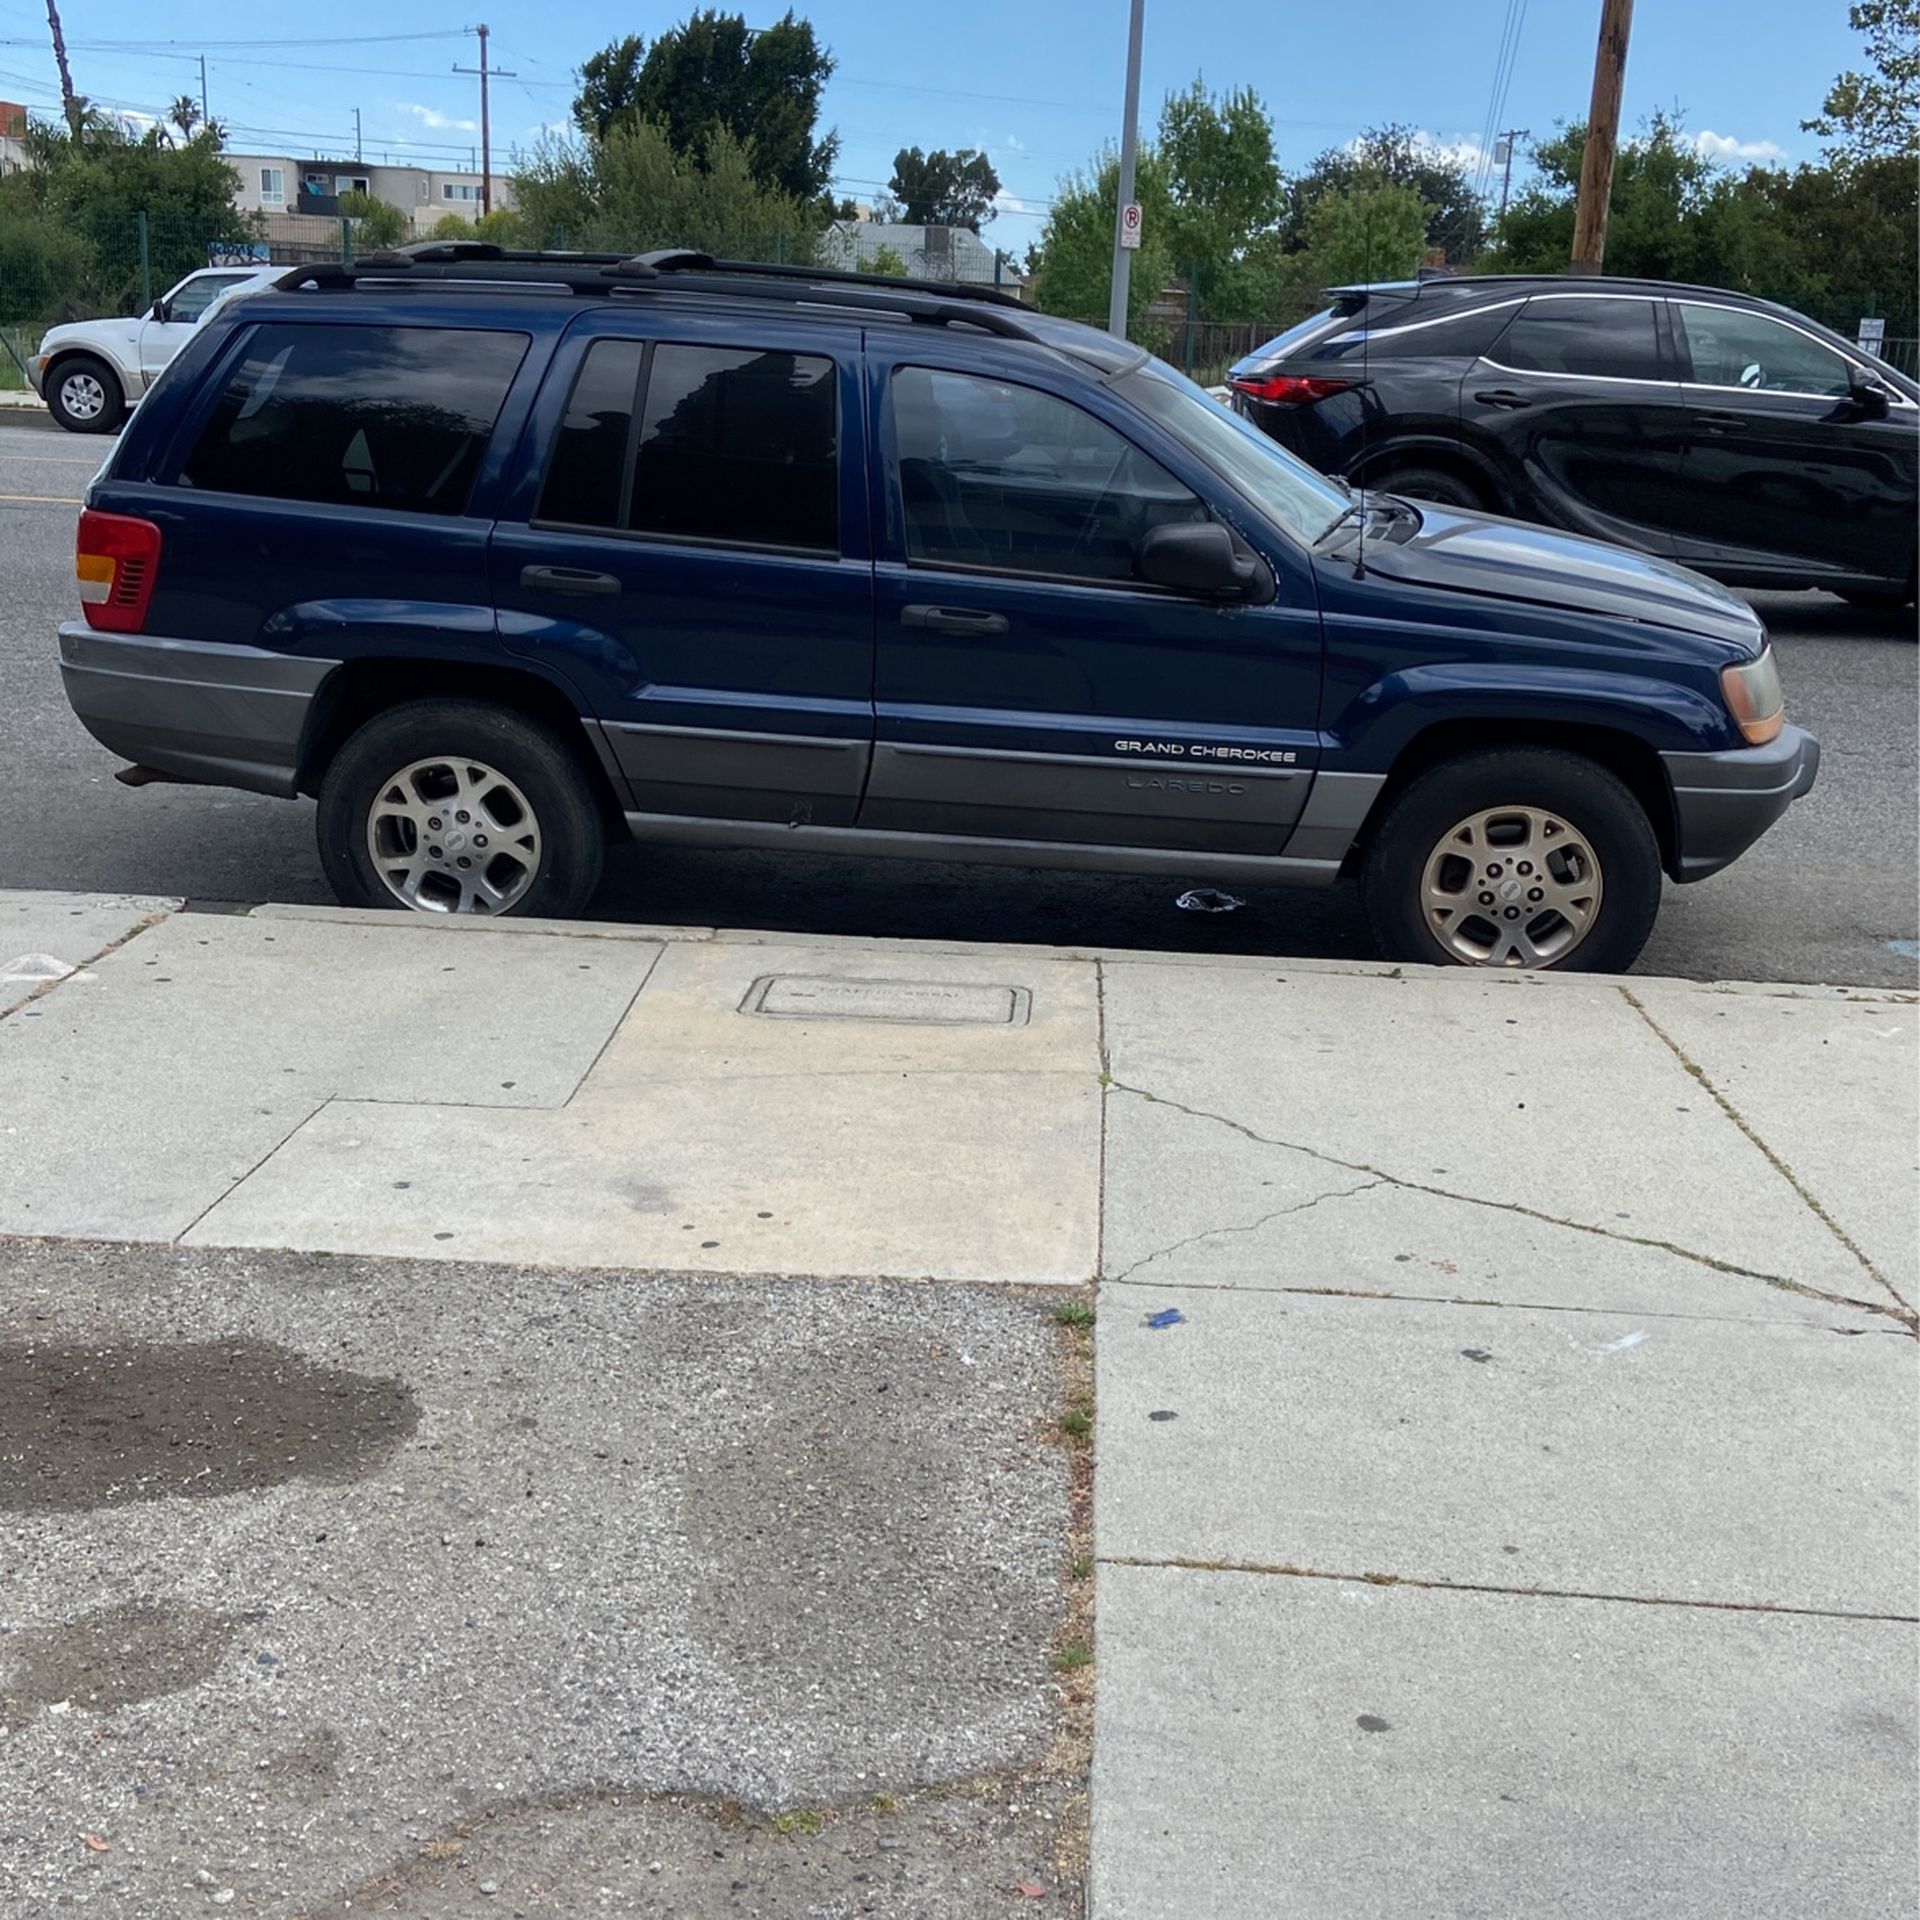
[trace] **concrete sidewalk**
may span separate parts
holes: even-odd
[[[697,1428],[671,1444],[663,1427],[618,1444],[707,1528],[653,1605],[664,1620],[729,1582],[759,1632],[818,1616],[822,1644],[813,1690],[784,1679],[782,1764],[727,1746],[744,1653],[737,1629],[711,1673],[615,1619],[615,1589],[504,1599],[485,1656],[531,1702],[578,1683],[560,1678],[583,1616],[604,1703],[580,1696],[578,1766],[461,1759],[401,1766],[387,1741],[338,1729],[432,1714],[412,1682],[382,1682],[380,1715],[337,1635],[316,1663],[307,1724],[325,1722],[354,1791],[316,1790],[286,1865],[236,1875],[238,1911],[276,1915],[447,1830],[468,1804],[557,1803],[610,1780],[640,1794],[828,1799],[851,1822],[846,1739],[881,1755],[884,1795],[941,1793],[978,1768],[1037,1782],[1000,1800],[996,1838],[931,1811],[919,1892],[860,1873],[870,1908],[784,1860],[762,1912],[1056,1909],[1077,1891],[1021,1819],[1071,1819],[1048,1666],[1073,1619],[1072,1507],[1055,1418],[1078,1389],[1046,1364],[1048,1299],[1097,1301],[1093,1906],[1099,1918],[1482,1912],[1881,1915],[1919,1898],[1915,1822],[1915,996],[599,927],[434,925],[388,916],[271,908],[240,919],[170,912],[169,903],[0,895],[0,1234],[173,1244],[177,1252],[15,1249],[23,1288],[66,1341],[147,1354],[225,1339],[395,1383],[434,1414],[439,1443],[472,1428],[447,1357],[523,1326],[637,1355],[660,1335],[675,1355],[655,1394],[659,1419],[698,1402],[700,1301],[760,1350],[787,1315],[891,1352],[921,1316],[957,1316],[915,1403],[934,1421],[949,1402],[962,1439],[925,1470],[954,1500],[923,1537],[889,1539],[783,1586],[744,1545],[773,1524],[726,1503],[705,1454],[735,1443]],[[200,1542],[209,1510],[232,1511],[224,1543],[266,1495],[159,1501],[137,1535],[83,1503],[21,1535],[32,1571],[5,1602],[13,1634],[50,1634],[75,1610],[80,1566],[104,1605],[216,1607],[215,1589],[290,1607],[308,1589]],[[926,1642],[964,1650],[916,1708],[905,1680],[932,1652],[888,1655],[888,1596],[917,1564],[938,1622],[948,1582],[1014,1584]],[[767,1381],[778,1430],[803,1461],[838,1402],[831,1331],[796,1350]],[[531,1886],[582,1845],[643,1912],[649,1862],[623,1867],[563,1823],[501,1856]],[[503,1351],[491,1377],[585,1437],[606,1406],[568,1411],[564,1375]],[[478,1871],[390,1874],[377,1912],[465,1911]],[[879,1430],[845,1441],[855,1512],[885,1515]],[[373,1256],[333,1312],[300,1306],[316,1256]],[[189,1716],[215,1711],[237,1656],[224,1640],[178,1683]],[[435,1496],[481,1510],[498,1497],[481,1451]],[[79,1724],[41,1712],[0,1753],[8,1771]],[[571,1502],[559,1523],[561,1564],[619,1509]],[[36,1886],[83,1889],[89,1857],[46,1861]],[[399,1315],[411,1294],[430,1303],[440,1351]],[[838,1671],[880,1677],[834,1705]]]

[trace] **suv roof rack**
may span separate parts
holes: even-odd
[[[1025,321],[1033,311],[997,289],[796,265],[724,260],[693,250],[669,249],[636,254],[510,249],[485,241],[443,240],[368,253],[352,264],[324,264],[290,269],[276,284],[282,289],[344,290],[366,283],[391,288],[407,285],[520,283],[588,296],[678,291],[885,311],[928,323],[965,325],[1010,337],[1032,339],[1036,333]]]

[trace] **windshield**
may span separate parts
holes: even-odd
[[[1151,359],[1114,381],[1112,388],[1181,441],[1253,503],[1308,544],[1321,538],[1348,509],[1351,498],[1335,481],[1320,475],[1164,363]]]

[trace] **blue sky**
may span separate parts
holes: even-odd
[[[1317,5],[1255,0],[1148,0],[1141,116],[1150,128],[1163,95],[1201,76],[1216,89],[1250,82],[1273,113],[1282,165],[1298,166],[1368,124],[1400,119],[1475,157],[1489,118],[1502,31],[1516,10],[1524,15],[1498,124],[1543,131],[1586,110],[1600,0],[1343,0]],[[475,46],[448,0],[337,0],[321,11],[259,8],[204,0],[65,0],[63,15],[77,89],[115,107],[158,113],[176,93],[198,89],[197,53],[207,51],[209,103],[238,151],[349,152],[358,107],[367,156],[462,165],[478,137],[475,84],[449,71],[474,62]],[[1127,0],[820,1],[801,8],[839,60],[824,116],[842,132],[841,191],[867,199],[883,186],[899,146],[986,146],[1004,180],[1005,206],[988,237],[1021,251],[1036,236],[1059,175],[1083,163],[1117,130],[1122,101]],[[1637,0],[1624,120],[1679,104],[1694,135],[1730,157],[1814,159],[1818,143],[1798,130],[1836,72],[1860,58],[1844,0]],[[495,84],[495,149],[508,149],[567,117],[578,62],[623,31],[651,37],[685,15],[685,5],[615,10],[579,0],[486,0],[495,62],[518,76]],[[0,96],[48,112],[58,105],[42,0],[0,0]]]

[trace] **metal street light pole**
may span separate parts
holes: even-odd
[[[1141,51],[1143,28],[1144,0],[1132,0],[1111,280],[1108,329],[1115,337],[1125,337],[1127,326],[1131,249],[1126,243],[1124,220],[1135,194]]]

